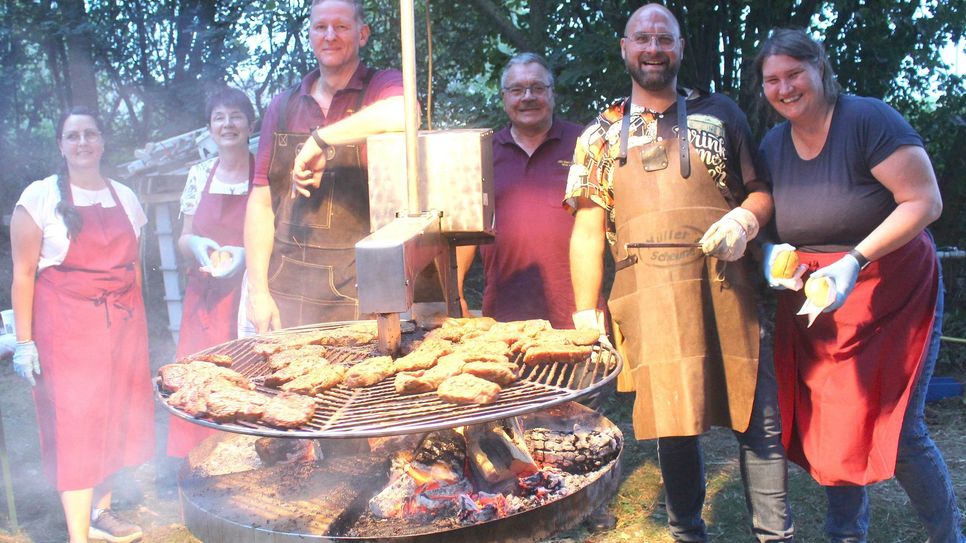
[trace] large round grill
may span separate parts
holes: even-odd
[[[502,419],[536,411],[570,401],[585,400],[597,394],[615,379],[622,365],[619,355],[609,345],[597,344],[586,360],[579,362],[553,362],[524,367],[520,380],[504,388],[498,401],[488,405],[457,405],[441,401],[434,392],[401,396],[395,389],[391,378],[370,387],[351,389],[339,385],[316,397],[316,413],[310,422],[296,429],[285,430],[257,423],[243,422],[218,423],[193,417],[167,403],[167,394],[156,388],[162,404],[175,415],[196,423],[226,431],[263,436],[312,438],[353,438],[411,434]],[[334,330],[353,323],[328,323],[283,330],[265,335],[235,340],[203,351],[205,353],[230,355],[234,361],[231,368],[256,382],[258,391],[275,396],[280,391],[259,385],[262,378],[272,372],[263,358],[252,349],[255,344],[268,338],[320,330]],[[349,367],[377,354],[373,346],[361,348],[332,347],[327,351],[326,358],[331,362]]]

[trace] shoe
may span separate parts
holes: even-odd
[[[132,523],[126,521],[117,516],[111,509],[97,509],[90,525],[88,537],[91,539],[102,540],[114,543],[128,543],[140,539],[143,534],[140,527]]]

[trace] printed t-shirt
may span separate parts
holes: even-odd
[[[692,91],[687,100],[689,140],[699,156],[692,156],[692,165],[703,164],[722,193],[742,194],[744,185],[761,178],[752,136],[745,116],[731,99],[721,94],[705,94]],[[607,210],[607,239],[612,245],[616,240],[614,205],[613,178],[620,149],[620,134],[624,100],[620,100],[602,112],[584,131],[577,141],[573,162],[569,174],[564,206],[573,212],[576,208],[576,197],[585,197]],[[654,141],[678,137],[676,102],[663,112],[654,112],[632,105],[628,146],[629,150]],[[629,153],[628,160],[640,159]]]

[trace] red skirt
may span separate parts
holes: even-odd
[[[860,272],[855,288],[839,310],[819,315],[812,326],[807,328],[807,317],[795,315],[805,301],[803,292],[783,291],[779,292],[775,334],[775,359],[784,442],[789,459],[802,466],[822,485],[865,485],[890,478],[894,475],[899,435],[912,388],[920,372],[930,338],[938,288],[937,263],[934,246],[924,231],[903,247],[874,262]],[[802,263],[808,264],[810,272],[839,260],[845,253],[798,253]]]

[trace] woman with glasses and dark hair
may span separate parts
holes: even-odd
[[[237,338],[239,308],[245,265],[243,234],[245,210],[253,176],[254,158],[249,149],[249,141],[255,121],[255,111],[247,95],[238,89],[224,87],[210,96],[206,105],[206,116],[209,133],[218,150],[218,156],[190,167],[181,200],[183,226],[178,245],[187,267],[187,277],[176,357],[180,359],[212,346]],[[183,457],[214,430],[171,416],[166,450],[170,456]]]
[[[944,460],[929,436],[923,418],[925,392],[937,357],[942,316],[942,284],[934,243],[925,228],[939,217],[942,205],[936,178],[920,137],[904,118],[881,100],[842,94],[823,47],[802,30],[778,29],[763,44],[754,64],[764,103],[786,121],[768,131],[760,148],[771,179],[775,204],[772,237],[777,244],[765,244],[765,276],[771,286],[779,289],[775,333],[775,357],[784,442],[789,458],[804,467],[826,489],[829,502],[825,527],[831,541],[866,542],[869,523],[867,485],[895,476],[906,491],[933,543],[963,542],[956,498]],[[795,254],[804,284],[775,271],[772,263]]]
[[[17,342],[14,370],[30,383],[35,401],[44,469],[60,493],[71,543],[87,542],[89,537],[121,543],[140,538],[141,528],[120,518],[111,509],[112,477],[123,468],[149,461],[154,451],[153,406],[138,248],[139,233],[147,219],[132,190],[106,177],[101,170],[105,129],[93,110],[76,106],[61,117],[55,133],[64,164],[59,173],[28,185],[15,206],[11,223],[13,267],[12,303],[15,314]]]

